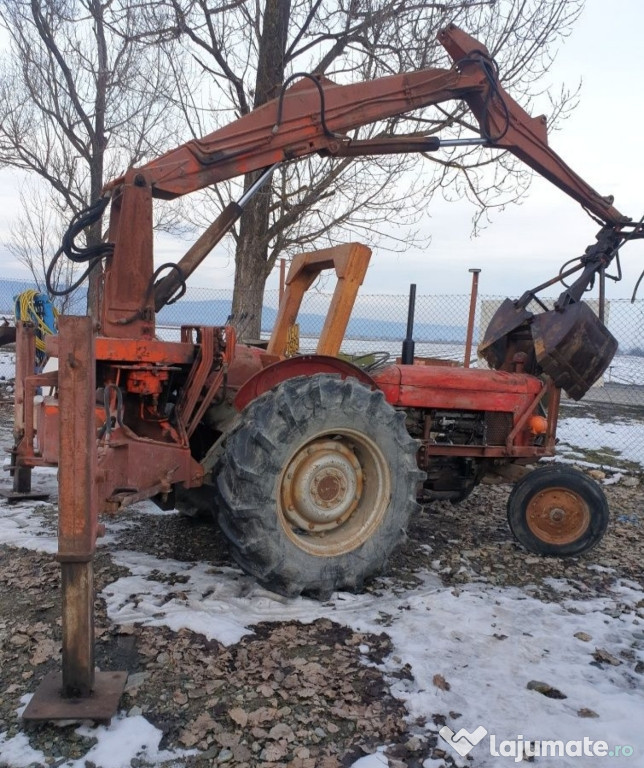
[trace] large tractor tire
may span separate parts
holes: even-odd
[[[391,552],[404,537],[410,515],[417,510],[416,485],[425,476],[416,465],[417,444],[406,432],[403,414],[395,411],[385,400],[382,392],[371,390],[354,379],[320,374],[290,379],[251,403],[243,412],[238,426],[227,439],[218,472],[219,524],[228,539],[235,562],[267,588],[288,597],[304,593],[324,600],[336,589],[360,590],[365,580],[382,572]]]
[[[598,543],[606,531],[609,519],[608,503],[601,487],[594,481],[579,471],[569,467],[553,465],[537,469],[524,476],[515,486],[508,499],[508,519],[511,530],[520,543],[531,552],[542,555],[555,556],[575,556],[587,551]]]

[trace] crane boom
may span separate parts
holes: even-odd
[[[478,122],[482,143],[492,148],[508,151],[573,198],[610,228],[618,231],[631,221],[613,206],[611,197],[603,197],[579,176],[548,146],[546,117],[532,117],[502,88],[494,63],[484,45],[452,24],[440,32],[439,39],[455,63],[450,69],[433,68],[341,86],[324,77],[307,75],[290,87],[283,86],[278,97],[201,139],[194,139],[125,174],[106,185],[104,193],[112,195],[110,237],[115,249],[107,264],[102,319],[105,334],[128,337],[132,331],[145,335],[154,333],[154,312],[162,307],[241,215],[244,206],[232,202],[170,273],[154,285],[152,249],[152,198],[172,199],[237,176],[265,169],[315,153],[350,157],[435,150],[442,145],[437,136],[391,137],[365,141],[351,139],[346,133],[362,126],[449,100],[464,100]]]
[[[508,150],[608,224],[619,225],[629,220],[612,206],[612,198],[601,196],[566,164],[548,145],[546,116],[531,117],[503,88],[490,66],[491,59],[485,46],[452,24],[440,32],[438,38],[455,63],[451,69],[432,68],[348,85],[338,85],[327,78],[303,79],[269,102],[201,139],[194,139],[136,169],[151,184],[153,197],[173,198],[246,173],[322,151],[340,155],[354,143],[345,134],[356,128],[431,105],[457,99],[466,101],[490,147]],[[110,190],[125,182],[127,175],[106,185]],[[395,151],[409,151],[402,142]]]

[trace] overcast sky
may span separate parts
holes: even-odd
[[[554,275],[563,262],[581,253],[593,241],[598,228],[581,207],[543,179],[534,178],[529,194],[521,203],[496,214],[492,224],[476,238],[471,237],[472,208],[466,203],[447,203],[436,198],[429,205],[421,230],[427,237],[426,247],[399,254],[375,250],[362,293],[407,293],[410,281],[418,284],[418,293],[468,293],[470,285],[469,267],[482,268],[480,291],[485,294],[517,296]],[[571,36],[562,45],[549,80],[556,85],[563,82],[573,87],[582,80],[581,101],[574,113],[551,138],[550,145],[580,175],[602,195],[614,194],[617,209],[636,220],[644,214],[644,162],[642,132],[644,109],[641,104],[641,84],[644,77],[644,52],[641,36],[644,25],[644,3],[637,0],[586,0],[586,7]],[[644,265],[644,240],[627,245],[622,251],[623,282],[608,285],[608,297],[628,298]],[[233,266],[228,258],[213,254],[189,283],[223,288],[232,286]],[[10,220],[15,215],[16,181],[4,172],[0,176],[0,242],[7,240]],[[187,246],[180,243],[178,247],[163,240],[157,244],[157,260],[176,259]],[[6,277],[22,276],[21,269],[0,245]],[[277,287],[277,271],[269,279],[268,288]]]
[[[586,0],[586,7],[571,36],[563,44],[550,77],[553,82],[567,82],[571,87],[582,81],[581,102],[573,114],[551,138],[550,145],[580,175],[602,195],[614,194],[616,208],[637,221],[644,213],[644,143],[642,133],[644,114],[641,96],[641,83],[644,78],[644,3],[636,0]],[[471,210],[466,204],[448,204],[435,199],[429,207],[431,217],[426,226],[432,237],[426,252],[410,252],[397,256],[374,254],[364,290],[374,292],[381,290],[406,292],[409,282],[416,282],[421,293],[461,293],[470,290],[469,266],[482,268],[480,288],[483,293],[517,296],[555,274],[563,262],[581,253],[594,239],[598,227],[575,202],[543,179],[536,177],[525,200],[496,215],[492,224],[482,235],[471,239]],[[608,281],[608,297],[630,297],[635,281],[644,267],[644,240],[628,244],[622,251],[623,282],[615,284]],[[644,285],[639,296],[644,299]]]

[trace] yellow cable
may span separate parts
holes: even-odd
[[[54,330],[49,327],[38,313],[36,309],[35,297],[39,294],[38,290],[30,289],[22,292],[17,298],[19,309],[20,319],[32,322],[40,333],[40,337],[36,335],[35,343],[38,350],[44,353],[45,349],[44,335],[54,334]],[[55,307],[52,307],[54,316],[57,320],[59,313]]]

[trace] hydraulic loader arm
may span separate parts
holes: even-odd
[[[451,69],[432,68],[349,85],[338,85],[324,77],[305,76],[290,88],[282,89],[280,96],[224,127],[200,139],[192,140],[108,184],[106,189],[115,189],[135,174],[150,184],[153,197],[174,198],[224,180],[317,152],[347,156],[434,150],[441,145],[436,137],[393,138],[372,142],[351,141],[345,133],[361,126],[453,99],[465,100],[476,118],[487,145],[509,151],[580,203],[607,224],[618,225],[630,221],[612,206],[612,198],[602,197],[582,179],[548,146],[546,116],[532,118],[500,85],[492,60],[485,46],[455,26],[451,25],[439,33],[438,38],[455,63]]]
[[[106,263],[101,319],[102,333],[112,337],[154,336],[154,313],[185,288],[185,280],[237,221],[246,203],[268,178],[277,165],[315,153],[351,158],[379,154],[434,151],[442,145],[479,144],[511,152],[599,218],[615,238],[630,221],[612,206],[612,198],[603,197],[587,184],[548,146],[545,116],[533,118],[503,90],[487,49],[476,40],[453,25],[440,32],[439,39],[455,63],[451,69],[433,68],[350,85],[338,85],[323,77],[302,74],[294,86],[283,85],[278,97],[200,140],[192,140],[141,167],[134,168],[105,186],[105,195],[112,197],[109,238],[114,248]],[[231,202],[177,264],[163,265],[172,271],[157,280],[161,268],[154,272],[152,249],[152,199],[171,199],[246,173],[263,170],[262,174],[238,202]],[[384,137],[373,140],[353,140],[346,135],[354,128],[452,99],[465,100],[478,122],[482,138],[441,141],[437,136]]]

